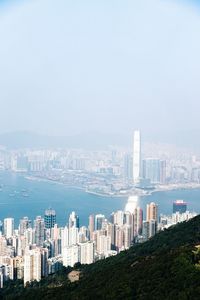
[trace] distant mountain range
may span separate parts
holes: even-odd
[[[113,145],[126,146],[129,144],[131,144],[127,136],[112,134],[90,133],[82,134],[71,136],[51,136],[33,133],[24,131],[25,132],[13,132],[2,134],[0,134],[0,145],[4,146],[10,149],[29,148],[40,148],[63,147],[76,148],[93,149],[101,149]]]
[[[8,149],[31,148],[60,148],[58,147],[91,149],[95,150],[100,149],[105,149],[112,146],[132,147],[132,140],[133,138],[130,131],[128,134],[102,133],[98,132],[92,132],[68,136],[52,136],[25,131],[15,131],[17,132],[12,132],[0,134],[0,145],[7,147]],[[142,141],[147,143],[151,142],[163,144],[175,145],[178,147],[182,147],[186,149],[194,150],[200,152],[200,133],[198,130],[194,131],[191,130],[186,132],[185,131],[163,132],[154,132],[147,134],[146,132],[142,132]]]

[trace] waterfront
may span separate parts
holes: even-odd
[[[86,193],[82,190],[68,187],[64,185],[48,181],[31,180],[20,174],[7,172],[0,172],[0,184],[2,187],[0,194],[0,221],[7,217],[14,217],[17,224],[19,219],[26,216],[33,220],[38,215],[43,215],[45,209],[51,207],[55,209],[57,214],[57,221],[59,225],[65,226],[68,216],[72,210],[76,211],[79,216],[82,225],[87,225],[88,221],[88,216],[93,213],[102,213],[108,216],[113,211],[124,209],[127,201],[127,197],[122,198],[116,197],[99,196]],[[141,197],[139,199],[139,204],[144,211],[147,203],[154,201],[159,205],[159,213],[171,214],[173,201],[177,199],[184,199],[188,204],[188,210],[193,211],[200,212],[200,189],[192,189],[190,190],[179,190],[153,193],[152,195]]]

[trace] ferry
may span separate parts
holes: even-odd
[[[29,197],[28,193],[23,193],[22,196],[25,197]]]

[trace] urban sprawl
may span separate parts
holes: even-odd
[[[173,205],[173,213],[169,216],[159,215],[157,203],[152,202],[147,205],[145,220],[143,216],[143,211],[138,205],[138,196],[154,192],[154,191],[181,188],[191,188],[200,187],[200,162],[197,156],[192,153],[177,153],[176,149],[162,150],[151,145],[146,150],[142,152],[140,131],[134,131],[133,151],[112,148],[106,151],[92,151],[59,149],[53,150],[33,150],[29,149],[11,150],[1,147],[0,152],[0,170],[5,171],[20,172],[27,178],[31,180],[40,179],[51,180],[71,186],[82,188],[88,192],[103,195],[128,196],[128,201],[124,211],[113,212],[109,218],[102,214],[90,215],[88,226],[80,226],[78,217],[75,212],[71,213],[65,227],[58,227],[55,210],[50,208],[45,211],[44,217],[37,216],[33,223],[28,217],[21,218],[17,230],[14,226],[14,218],[5,218],[0,225],[0,287],[2,288],[6,280],[24,279],[24,285],[35,280],[39,281],[44,277],[54,273],[64,267],[72,267],[77,263],[90,264],[100,259],[115,255],[136,243],[145,242],[159,231],[179,222],[185,221],[197,215],[188,211],[186,202],[182,200],[175,201]],[[25,191],[22,196],[26,197],[30,196]]]

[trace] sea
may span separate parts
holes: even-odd
[[[103,214],[108,218],[112,212],[125,209],[128,199],[127,197],[114,197],[100,196],[86,193],[85,191],[77,188],[71,188],[65,185],[54,182],[42,180],[33,180],[25,175],[17,173],[13,173],[5,171],[0,171],[0,219],[2,222],[4,218],[11,217],[15,219],[15,226],[17,226],[21,218],[25,216],[29,217],[32,221],[37,216],[44,216],[45,209],[52,208],[56,210],[57,222],[59,226],[63,226],[68,222],[69,214],[74,210],[79,216],[81,225],[88,225],[88,218],[90,214]],[[138,199],[138,204],[144,211],[144,217],[145,215],[146,203],[155,202],[159,208],[159,213],[166,214],[172,214],[173,201],[180,199],[185,200],[188,205],[188,210],[200,213],[200,189],[191,189],[189,190],[180,190],[160,192],[156,192],[151,195],[140,197]]]

